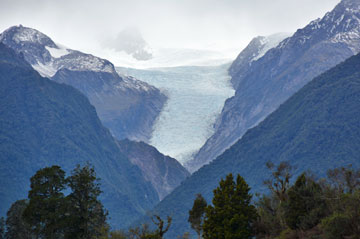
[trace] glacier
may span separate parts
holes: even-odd
[[[187,66],[144,69],[117,67],[118,73],[134,77],[140,80],[155,86],[168,96],[168,100],[157,120],[154,126],[150,144],[157,148],[162,153],[175,158],[183,164],[192,158],[193,156],[213,133],[213,126],[224,105],[226,99],[234,95],[235,92],[231,85],[228,70],[230,63],[216,66]]]

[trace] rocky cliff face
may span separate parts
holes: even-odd
[[[291,37],[284,40],[276,47],[270,50],[262,57],[254,62],[248,67],[240,71],[236,70],[237,61],[231,71],[233,82],[238,83],[235,96],[227,100],[222,112],[215,125],[216,132],[200,150],[193,161],[188,164],[187,168],[197,169],[203,165],[208,163],[237,141],[248,129],[255,126],[287,99],[313,78],[360,51],[360,2],[356,0],[343,0],[334,10],[326,14],[322,19],[318,19],[312,22],[304,28],[299,30]]]
[[[49,37],[34,29],[24,27],[20,26],[12,27],[5,31],[0,36],[0,41],[17,52],[23,54],[25,58],[40,74],[58,82],[70,85],[78,89],[88,97],[90,101],[95,107],[99,116],[102,121],[111,131],[113,135],[120,139],[128,138],[136,140],[148,141],[151,135],[152,127],[164,104],[167,98],[159,90],[154,87],[130,77],[121,76],[117,74],[112,63],[106,60],[87,54],[77,51],[65,48],[53,42]]]
[[[129,158],[132,163],[136,165],[140,168],[145,179],[150,182],[156,190],[158,194],[160,201],[166,196],[191,174],[175,159],[164,155],[159,152],[156,148],[149,145],[143,142],[136,142],[125,139],[118,142],[123,153],[125,155]]]
[[[259,36],[254,38],[248,45],[238,56],[234,62],[233,62],[228,71],[229,71],[230,76],[238,76],[236,77],[232,77],[231,81],[234,88],[237,89],[239,85],[239,80],[242,78],[241,75],[246,72],[247,68],[251,66],[253,62],[257,61],[259,59],[265,55],[269,50],[277,46],[280,42],[286,38],[292,35],[289,33],[278,33],[268,36]]]

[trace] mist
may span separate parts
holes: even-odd
[[[55,41],[73,49],[100,55],[105,42],[115,38],[124,28],[135,27],[139,29],[143,37],[151,47],[176,48],[209,49],[220,51],[226,51],[231,50],[235,55],[254,37],[260,35],[268,35],[278,32],[294,32],[316,18],[321,17],[335,6],[340,0],[224,0],[220,1],[216,0],[119,0],[98,1],[94,0],[63,1],[49,0],[0,0],[0,30],[3,31],[11,26],[20,24],[37,29],[51,37]]]

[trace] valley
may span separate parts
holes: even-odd
[[[0,24],[0,137],[0,239],[50,238],[54,239],[81,238],[122,239],[229,239],[258,239],[359,238],[360,225],[360,0],[275,1],[212,1],[168,1],[153,0],[144,2],[109,0],[110,5],[91,2],[78,5],[82,0],[73,2],[71,11],[62,2],[51,2],[45,7],[14,0],[0,3],[0,10],[5,20]],[[82,13],[77,17],[69,13],[80,8]]]
[[[145,69],[142,70],[138,69],[117,67],[116,70],[121,74],[132,76],[158,88],[169,98],[154,125],[153,131],[149,143],[154,146],[161,152],[177,159],[183,164],[192,158],[193,154],[197,152],[214,131],[213,125],[216,120],[217,116],[221,113],[225,100],[234,94],[227,71],[229,64],[217,66],[191,66]]]

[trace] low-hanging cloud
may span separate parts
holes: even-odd
[[[254,37],[258,35],[267,35],[277,32],[292,32],[301,27],[305,26],[309,21],[322,16],[336,5],[341,0],[199,0],[100,0],[0,0],[0,31],[4,30],[12,25],[21,24],[38,29],[51,37],[56,41],[64,44],[69,47],[87,51],[101,47],[101,43],[108,39],[115,38],[121,31],[129,26],[135,26],[139,28],[145,40],[152,46],[184,48],[215,48],[219,49],[234,48],[242,48]]]

